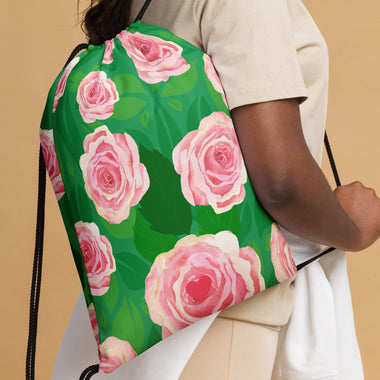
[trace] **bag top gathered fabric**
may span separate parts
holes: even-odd
[[[161,27],[141,23],[140,19],[148,4],[148,0],[136,20],[114,38],[98,46],[90,45],[66,65],[50,89],[41,124],[40,139],[44,159],[63,219],[86,300],[91,323],[99,349],[100,366],[94,370],[109,373],[163,339],[209,315],[238,303],[293,276],[297,269],[285,240],[279,228],[258,203],[249,181],[221,83],[210,59],[203,51]]]

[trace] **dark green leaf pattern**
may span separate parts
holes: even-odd
[[[121,120],[127,120],[134,117],[136,115],[144,108],[147,103],[145,100],[139,98],[133,97],[122,97],[119,101],[115,103],[114,115],[112,116],[116,119]]]
[[[140,212],[146,219],[150,223],[153,230],[163,233],[180,235],[189,233],[191,226],[192,219],[190,206],[183,196],[181,189],[179,177],[175,171],[172,163],[157,151],[150,152],[144,148],[140,148],[140,153],[141,161],[146,165],[151,182],[150,188],[147,193],[140,202],[141,207]]]
[[[215,213],[211,206],[204,206],[198,208],[197,222],[200,227],[200,234],[215,234],[221,231],[226,230],[233,232],[237,237],[241,227],[240,215],[237,207],[234,207],[229,211],[219,214]]]

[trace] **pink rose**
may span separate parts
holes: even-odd
[[[90,319],[92,329],[97,343],[98,349],[98,357],[100,358],[101,356],[99,342],[99,329],[96,315],[94,305],[92,302],[88,307],[88,311]]]
[[[65,190],[62,179],[59,166],[54,143],[53,130],[40,130],[40,140],[45,163],[49,177],[53,187],[57,200],[57,201],[61,199],[65,192]]]
[[[113,54],[114,44],[114,40],[106,40],[105,43],[105,50],[102,63],[105,64],[109,64],[113,62]]]
[[[130,211],[130,207],[134,206],[138,203],[149,188],[149,177],[145,166],[140,161],[137,145],[131,136],[127,134],[116,133],[112,134],[106,126],[97,127],[94,132],[86,136],[83,145],[85,153],[80,157],[80,165],[85,183],[85,188],[89,198],[93,200],[98,213],[110,223],[119,223],[128,218]]]
[[[99,369],[99,373],[110,373],[123,364],[128,362],[137,356],[136,353],[128,341],[124,341],[112,336],[106,339],[100,346],[101,357]]]
[[[227,105],[227,102],[223,88],[219,78],[213,65],[211,58],[206,54],[204,54],[203,57],[204,62],[205,66],[204,69],[206,74],[208,78],[215,90],[221,94],[226,105]]]
[[[77,92],[77,101],[79,105],[79,110],[85,123],[91,123],[97,120],[102,120],[107,119],[112,116],[114,109],[114,105],[119,99],[119,95],[117,91],[115,83],[110,79],[107,78],[107,74],[102,71],[94,71],[85,76],[79,84]]]
[[[256,252],[250,247],[240,248],[237,237],[230,231],[222,231],[214,235],[208,234],[197,237],[193,235],[189,235],[179,240],[172,250],[163,253],[157,256],[146,279],[145,296],[151,318],[154,323],[162,326],[162,334],[164,338],[204,317],[242,301],[265,288],[265,283],[261,273],[261,264]]]
[[[94,335],[97,343],[99,344],[99,329],[96,315],[94,305],[92,302],[88,307],[88,311],[90,319],[92,330],[93,328]]]
[[[272,224],[270,245],[271,251],[271,258],[275,271],[276,279],[280,282],[284,281],[291,277],[297,273],[297,269],[294,261],[291,255],[290,250],[282,233],[278,226],[274,223]]]
[[[126,50],[128,55],[133,61],[140,79],[151,84],[166,81],[172,76],[177,76],[186,72],[191,67],[182,56],[182,47],[173,42],[168,41],[152,36],[137,32],[131,33],[125,30],[120,33],[117,36]]]
[[[68,76],[72,70],[76,65],[79,61],[80,57],[75,57],[66,67],[58,83],[54,99],[53,108],[53,112],[55,111],[59,100],[62,96],[64,92]]]
[[[103,295],[109,290],[110,276],[116,269],[116,263],[112,252],[112,248],[110,243],[106,236],[100,235],[99,229],[95,223],[85,223],[81,221],[75,223],[75,227],[79,242],[85,266],[91,292],[92,295],[97,296]]]
[[[219,214],[230,210],[233,206],[242,202],[245,197],[244,185],[247,181],[247,174],[231,118],[222,112],[215,112],[201,120],[198,130],[191,131],[180,141],[173,151],[172,157],[176,172],[181,175],[181,184],[183,195],[191,205],[211,205],[215,212]]]

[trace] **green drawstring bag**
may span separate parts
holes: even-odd
[[[99,364],[87,371],[110,372],[163,339],[209,315],[236,304],[295,275],[297,269],[281,231],[259,204],[251,187],[222,87],[210,58],[201,50],[161,27],[143,24],[137,20],[111,40],[97,46],[85,44],[86,49],[69,61],[50,89],[41,123],[40,138],[44,161],[59,205],[84,293],[92,326],[99,349]]]

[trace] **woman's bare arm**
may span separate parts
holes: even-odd
[[[349,251],[357,251],[365,248],[374,242],[380,235],[380,201],[373,190],[365,187],[360,182],[340,187],[333,192],[318,165],[313,158],[306,144],[302,130],[298,99],[294,98],[252,104],[235,108],[231,113],[250,179],[256,195],[267,212],[281,225],[290,231],[313,241]]]

